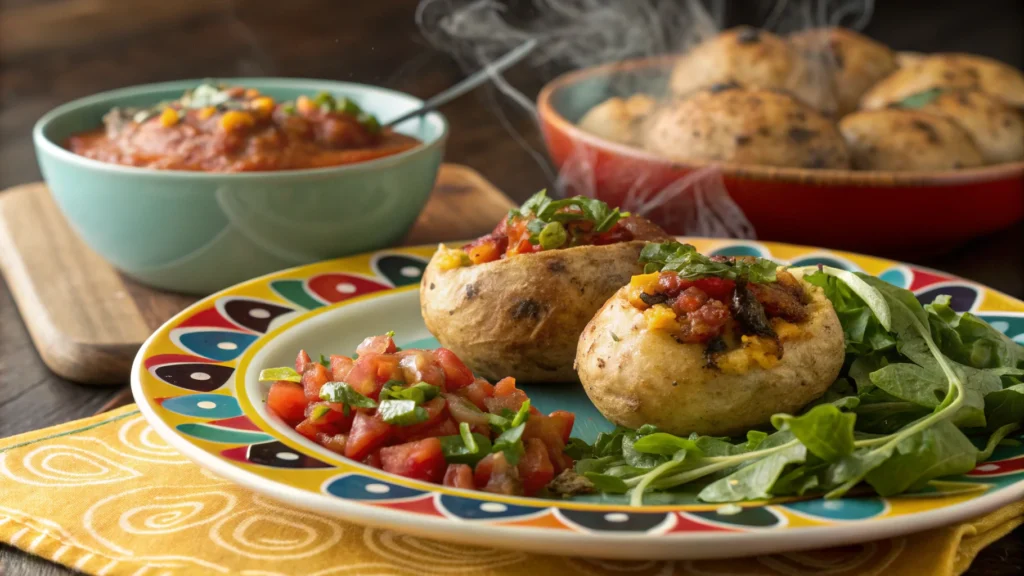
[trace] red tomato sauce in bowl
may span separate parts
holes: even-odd
[[[187,92],[178,100],[161,103],[149,109],[113,109],[103,117],[104,127],[69,137],[66,147],[74,153],[102,162],[155,169],[212,172],[274,171],[331,167],[367,161],[399,153],[420,145],[420,140],[381,127],[376,118],[347,98],[321,93],[314,97],[300,96],[295,102],[279,102],[253,89],[203,84]]]

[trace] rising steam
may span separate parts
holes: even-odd
[[[565,71],[641,57],[680,53],[720,32],[726,22],[727,0],[527,0],[499,2],[495,0],[421,0],[415,17],[423,35],[433,46],[452,55],[467,73],[476,71],[516,47],[530,40],[537,42],[527,61],[544,82]],[[642,215],[652,215],[668,206],[678,229],[689,235],[753,238],[753,227],[727,193],[720,170],[712,167],[698,170],[664,187],[645,186],[646,174],[630,175],[635,184],[621,207]],[[763,28],[785,34],[812,26],[843,26],[862,31],[872,16],[875,0],[777,0],[759,3]],[[561,193],[595,195],[594,160],[581,149],[563,165],[561,173],[555,176],[542,151],[533,150],[522,136],[515,132],[500,106],[494,106],[500,122],[536,160]],[[497,73],[491,76],[495,88],[536,119],[534,100]]]

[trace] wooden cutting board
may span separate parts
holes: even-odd
[[[144,340],[163,323],[197,299],[149,288],[125,277],[84,244],[69,227],[44,183],[33,183],[0,192],[0,266],[35,345],[46,365],[58,375],[76,382],[101,385],[127,383],[133,358]],[[441,169],[431,198],[403,243],[409,246],[476,237],[487,233],[514,204],[476,171],[462,165],[444,164]]]

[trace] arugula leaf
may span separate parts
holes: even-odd
[[[986,422],[988,430],[994,430],[1010,424],[1024,423],[1024,383],[1015,385],[989,394],[984,397]]]
[[[943,420],[910,436],[898,443],[892,456],[870,471],[864,478],[882,497],[922,488],[931,480],[938,477],[961,474],[971,471],[975,466],[979,452],[965,435],[950,420]]]
[[[670,456],[681,450],[687,450],[702,455],[695,442],[670,434],[662,432],[656,432],[639,438],[632,443],[632,448],[638,452],[649,454],[653,454]]]
[[[798,417],[784,416],[779,419],[808,450],[816,456],[828,462],[835,462],[854,451],[854,426],[857,415],[842,412],[833,404],[823,404]],[[773,417],[773,425],[777,418]]]
[[[429,418],[427,411],[422,407],[417,405],[414,400],[398,400],[390,399],[381,401],[377,410],[377,414],[387,423],[399,426],[408,426],[424,422]]]
[[[755,257],[751,262],[744,259],[718,262],[698,252],[694,246],[674,241],[660,243],[647,243],[641,251],[639,262],[645,265],[644,272],[671,271],[675,272],[683,279],[693,279],[710,276],[733,280],[741,278],[754,283],[768,283],[776,281],[776,271],[779,265],[770,260]]]
[[[392,380],[385,384],[381,391],[380,396],[381,400],[393,399],[398,400],[412,400],[418,405],[422,404],[436,397],[440,394],[440,388],[423,382],[420,382],[406,387],[402,381],[398,380]]]
[[[827,268],[832,273],[832,268],[822,267],[822,270],[802,276],[804,280],[823,289],[826,297],[831,301],[843,328],[847,353],[860,356],[873,352],[891,349],[897,344],[885,326],[890,320],[887,312],[882,312],[885,323],[877,317],[876,310],[883,310],[884,302],[879,304],[877,300],[881,296],[872,294],[873,289],[860,279],[848,272],[858,283],[860,293],[873,295],[874,307],[868,305],[863,298],[838,276],[824,273]],[[845,274],[843,278],[850,280]]]
[[[614,494],[624,494],[630,489],[621,478],[614,476],[593,472],[587,472],[582,475],[592,482],[596,488],[602,492]]]
[[[997,330],[980,318],[970,313],[957,314],[950,306],[950,296],[941,294],[932,303],[925,306],[935,339],[942,352],[959,363],[975,368],[1024,368],[1024,347]]]
[[[1002,443],[1007,435],[1021,428],[1021,423],[1010,423],[1002,426],[994,430],[987,442],[985,448],[977,455],[977,462],[982,462],[988,460],[992,455],[996,447]],[[1013,439],[1008,440],[1013,442]]]
[[[259,381],[264,382],[271,381],[271,382],[280,380],[294,382],[301,382],[302,376],[297,371],[290,367],[278,367],[276,368],[262,369],[259,375]]]
[[[580,438],[571,437],[568,444],[564,447],[564,453],[575,461],[579,461],[586,458],[590,458],[593,453],[593,448]]]
[[[741,500],[771,498],[773,487],[789,465],[804,463],[808,449],[802,444],[796,443],[791,446],[755,461],[724,477],[709,484],[700,491],[697,497],[706,502],[729,502]]]
[[[344,382],[327,382],[320,388],[320,399],[329,402],[343,404],[343,414],[348,415],[351,408],[375,408],[379,405],[370,398],[363,395]]]
[[[622,436],[621,445],[621,453],[625,463],[631,466],[639,468],[651,469],[659,465],[665,461],[665,458],[650,453],[646,453],[636,449],[636,443],[647,436],[638,438],[636,434],[628,433]],[[672,454],[676,453],[673,450]]]

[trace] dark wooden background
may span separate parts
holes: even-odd
[[[413,22],[416,0],[0,0],[0,189],[40,179],[30,138],[31,126],[44,112],[63,102],[103,90],[142,83],[187,78],[271,75],[336,79],[382,85],[426,98],[464,76],[452,57],[429,46]],[[899,50],[966,51],[985,54],[1024,68],[1024,1],[901,0],[878,3],[867,33]],[[544,152],[533,118],[490,89],[482,89],[442,109],[452,126],[446,159],[473,167],[518,201],[549,183],[538,160]],[[67,382],[49,373],[36,354],[5,285],[0,280],[0,438],[95,413],[118,392],[114,389],[93,389]],[[1018,226],[942,255],[914,260],[976,280],[1024,299],[1024,228]],[[984,550],[968,574],[998,576],[1024,573],[1024,528]],[[67,574],[66,570],[0,546],[0,574]],[[506,76],[530,98],[559,66],[557,62],[539,71],[521,65]],[[726,9],[728,24],[757,23],[770,11],[772,2],[730,2]],[[529,20],[533,9],[531,0],[507,0],[509,14]],[[519,141],[509,136],[506,125],[520,134]]]

